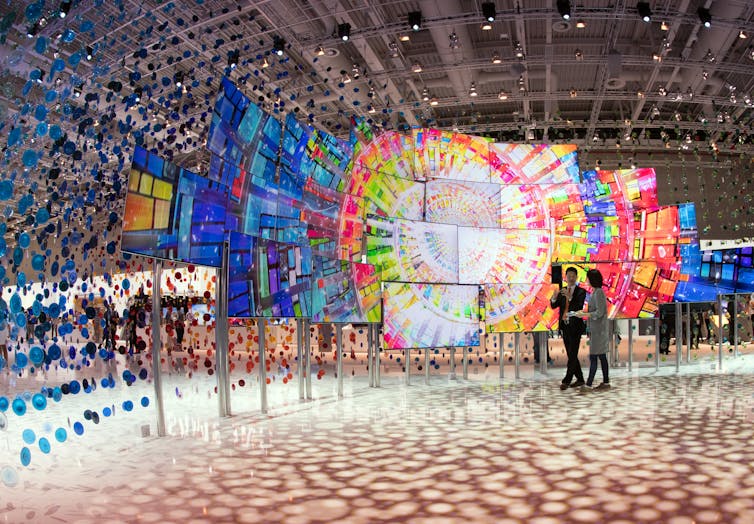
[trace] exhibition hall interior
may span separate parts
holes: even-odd
[[[748,0],[385,0],[21,0],[0,3],[0,522],[290,523],[754,523],[754,102],[754,3]]]

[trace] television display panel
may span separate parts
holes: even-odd
[[[379,276],[372,265],[331,259],[315,256],[313,262],[312,307],[311,321],[315,323],[369,323],[381,321],[381,288]]]
[[[478,346],[480,327],[479,288],[475,286],[405,283],[384,283],[383,292],[383,323],[385,349],[426,348]]]
[[[429,222],[452,224],[460,226],[470,226],[492,228],[500,227],[502,218],[501,213],[501,186],[497,184],[483,183],[449,180],[431,180],[426,183],[425,212],[425,220]]]
[[[228,289],[228,317],[293,318],[310,318],[311,306],[312,256],[309,247],[282,243],[232,232],[230,238]]]
[[[140,147],[136,147],[129,176],[128,189],[123,216],[123,226],[121,240],[121,249],[126,252],[201,265],[219,267],[222,262],[221,255],[225,229],[228,187],[181,168]]]

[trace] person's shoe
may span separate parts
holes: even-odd
[[[560,388],[562,390],[567,390],[569,387],[570,386],[566,383],[561,383]]]
[[[589,393],[593,391],[593,390],[592,386],[584,385],[579,388],[579,393]]]
[[[603,382],[594,389],[598,391],[604,391],[612,389],[609,383],[605,383]]]
[[[571,386],[568,387],[575,388],[580,387],[585,385],[585,382],[582,380],[577,380],[577,381],[569,385]]]

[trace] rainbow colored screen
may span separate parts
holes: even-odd
[[[409,134],[381,130],[355,119],[347,142],[300,122],[292,112],[282,120],[263,111],[226,78],[218,95],[207,145],[211,155],[207,184],[226,198],[225,237],[236,233],[261,240],[230,241],[236,268],[232,312],[243,315],[307,316],[321,322],[379,321],[377,303],[383,305],[386,348],[467,345],[477,343],[479,305],[484,302],[484,329],[490,332],[533,331],[552,328],[557,322],[549,305],[551,264],[577,267],[581,279],[592,266],[603,272],[611,317],[654,317],[663,301],[692,300],[716,290],[754,282],[750,252],[717,256],[700,252],[693,204],[659,206],[654,169],[579,172],[576,145],[497,144],[483,138],[433,129],[415,129]],[[262,261],[253,244],[266,247],[268,258],[293,271],[287,276],[263,272],[245,265]],[[158,236],[142,237],[150,249],[157,250]],[[181,259],[177,238],[169,255]],[[278,294],[279,289],[296,290],[293,297]],[[194,239],[197,247],[205,244],[200,234]]]

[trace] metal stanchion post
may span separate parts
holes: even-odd
[[[516,332],[514,336],[514,349],[515,357],[514,355],[515,365],[515,377],[517,381],[520,377],[520,352],[521,336],[520,332]]]
[[[268,413],[267,384],[266,357],[265,331],[266,325],[266,319],[262,318],[257,319],[259,347],[259,365],[258,374],[260,389],[260,398],[261,412],[264,414]]]
[[[227,241],[223,247],[221,268],[217,269],[216,288],[216,298],[215,357],[219,411],[221,417],[230,416],[229,362],[228,349],[228,331],[227,302],[229,249]]]
[[[405,369],[405,383],[406,385],[410,385],[410,349],[407,348],[403,351],[405,351],[405,363],[404,361]]]
[[[545,375],[547,371],[547,341],[545,337],[545,332],[535,332],[534,336],[538,337],[539,341],[539,354],[540,372]]]
[[[631,373],[633,366],[633,320],[629,318],[628,323],[628,369]]]
[[[675,310],[676,348],[676,373],[680,372],[681,357],[682,351],[683,328],[682,315],[682,304],[679,302],[675,302]]]
[[[690,362],[690,358],[692,346],[692,341],[694,338],[691,328],[691,317],[692,313],[691,308],[691,303],[687,303],[687,310],[686,327],[687,339],[686,362],[688,365]],[[697,332],[697,338],[699,335]]]
[[[374,387],[374,364],[373,341],[373,324],[368,324],[367,335],[367,352],[368,372],[369,386],[370,388]]]
[[[504,333],[498,333],[498,339],[499,349],[498,347],[499,355],[499,378],[502,379],[504,378]]]
[[[723,306],[722,295],[718,295],[717,299],[718,307],[718,318],[719,322],[718,335],[718,362],[719,366],[718,371],[722,371],[723,361],[723,333],[724,319]]]
[[[734,356],[738,356],[739,351],[738,346],[738,308],[738,304],[737,295],[733,294],[733,311],[734,312],[730,313],[731,317],[730,322],[733,322],[733,336]]]
[[[462,367],[463,378],[464,380],[468,380],[468,348],[464,347],[462,349],[463,358]]]
[[[655,367],[658,372],[660,365],[660,360],[659,356],[660,350],[660,319],[658,315],[655,319]]]
[[[157,435],[161,437],[166,435],[161,369],[161,279],[162,265],[160,261],[153,259],[153,285],[152,308],[152,329],[151,333],[152,343],[152,366],[153,380],[155,392],[155,400],[157,412]]]
[[[344,397],[343,368],[343,356],[342,333],[342,324],[336,324],[336,339],[337,361],[337,384],[338,398],[341,399]]]
[[[426,385],[430,385],[430,357],[429,348],[425,348],[425,381]]]
[[[381,387],[381,353],[382,347],[381,340],[380,329],[379,325],[375,325],[374,328],[375,350],[375,387]]]
[[[313,400],[312,390],[311,367],[311,333],[310,328],[311,324],[308,320],[304,320],[304,330],[303,334],[304,338],[304,354],[305,367],[304,371],[305,375],[305,379],[306,399]]]
[[[450,360],[450,370],[449,379],[453,380],[457,380],[456,374],[455,349],[456,348],[453,347],[449,348]]]
[[[303,329],[304,323],[304,319],[297,319],[296,327],[297,329],[297,374],[299,390],[299,399],[302,400],[306,399],[305,392],[305,374],[304,370],[305,368],[304,359],[305,359],[303,346],[304,344],[304,334]]]

